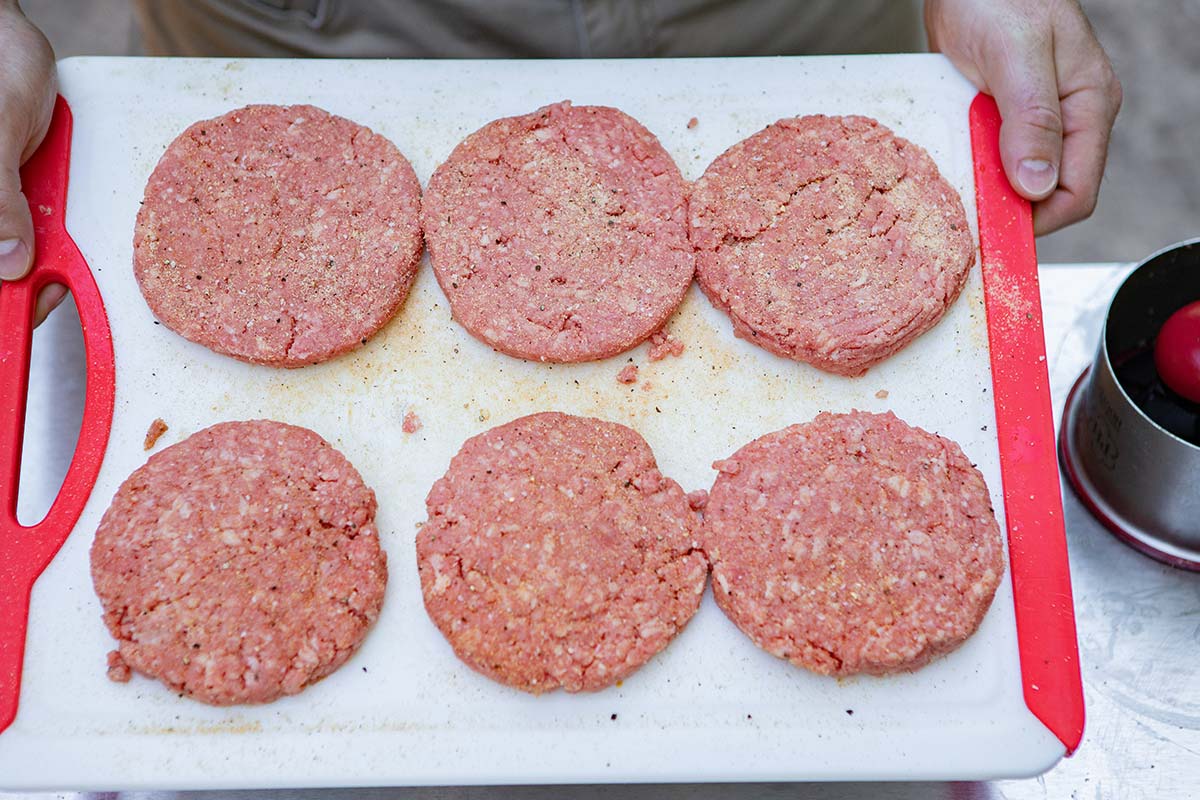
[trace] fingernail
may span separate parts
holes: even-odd
[[[23,276],[28,265],[28,249],[20,239],[8,239],[0,241],[0,280],[15,280]]]
[[[1055,188],[1058,178],[1058,174],[1056,166],[1045,160],[1037,159],[1025,159],[1020,162],[1018,168],[1018,181],[1025,192],[1032,195],[1039,196],[1047,194]]]

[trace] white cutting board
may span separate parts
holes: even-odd
[[[755,437],[827,410],[884,410],[956,440],[983,472],[999,516],[1003,509],[979,264],[962,295],[935,329],[861,379],[840,378],[774,356],[732,337],[730,323],[693,288],[669,328],[688,344],[684,356],[648,364],[645,345],[607,362],[566,366],[533,365],[493,353],[455,325],[426,263],[400,315],[363,349],[332,362],[292,372],[247,365],[194,346],[154,322],[131,273],[132,230],[146,179],[169,142],[189,124],[248,103],[313,103],[384,133],[410,158],[422,183],[463,137],[491,120],[561,100],[618,106],[654,131],[690,180],[724,149],[780,117],[810,113],[870,115],[926,149],[961,195],[974,231],[975,209],[967,111],[975,90],[940,55],[718,60],[526,62],[343,62],[69,59],[60,64],[61,85],[75,118],[67,225],[96,276],[110,316],[117,366],[116,409],[108,451],[94,492],[72,536],[34,588],[20,712],[0,741],[0,787],[126,789],[442,784],[871,779],[982,779],[1040,774],[1064,754],[1064,747],[1027,709],[1022,698],[1011,585],[1007,574],[978,633],[957,651],[912,675],[835,680],[806,673],[755,648],[706,596],[698,615],[674,643],[622,685],[596,694],[533,697],[494,683],[462,666],[424,613],[412,546],[428,489],[466,437],[534,410],[555,409],[623,422],[645,435],[665,472],[690,489],[709,487],[715,475],[709,465]],[[262,707],[212,708],[178,696],[143,676],[118,685],[105,678],[105,653],[112,648],[89,577],[88,552],[96,526],[119,483],[146,459],[142,438],[156,416],[171,426],[157,450],[220,420],[266,417],[308,426],[330,440],[354,463],[379,496],[379,525],[391,576],[381,617],[359,652],[339,672],[296,696]],[[642,368],[638,386],[621,386],[614,377],[630,358]],[[411,408],[425,423],[415,436],[401,433],[402,417]]]

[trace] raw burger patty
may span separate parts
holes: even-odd
[[[509,355],[540,361],[574,362],[605,358],[629,349],[660,328],[681,301],[694,273],[694,257],[687,233],[685,183],[676,165],[654,136],[631,117],[614,108],[571,105],[567,101],[527,115],[493,121],[458,145],[430,180],[423,214],[426,237],[436,277],[450,302],[453,315],[474,337]]]
[[[820,415],[810,423],[792,426],[753,441],[716,467],[721,469],[706,506],[702,542],[713,563],[715,599],[728,616],[760,647],[797,665],[826,675],[881,674],[916,669],[960,644],[976,630],[990,604],[1003,571],[1002,543],[983,479],[954,442],[911,426],[889,414],[856,413]]]
[[[706,583],[708,562],[693,540],[699,524],[680,485],[661,476],[649,446],[635,431],[617,424],[556,413],[542,413],[522,418],[469,439],[454,458],[446,475],[435,483],[426,500],[429,517],[417,537],[418,568],[427,611],[464,663],[493,679],[535,694],[562,687],[571,692],[598,690],[626,677],[666,646],[697,610]]]
[[[388,573],[374,523],[376,499],[353,466],[321,437],[306,429],[271,421],[218,423],[156,454],[121,485],[100,524],[91,552],[93,582],[104,608],[104,621],[120,648],[110,659],[110,674],[119,679],[127,667],[160,680],[174,690],[213,705],[266,702],[297,692],[335,670],[357,649],[380,610]]]
[[[357,347],[393,317],[407,295],[421,258],[420,186],[410,164],[391,142],[366,128],[311,106],[253,105],[192,125],[170,145],[149,179],[134,234],[134,271],[152,312],[176,333],[211,349],[246,361],[293,368],[323,361]]]
[[[691,237],[697,248],[697,277],[709,300],[732,317],[735,333],[779,355],[847,376],[858,376],[936,324],[960,291],[975,257],[962,202],[925,151],[868,118],[815,116],[781,120],[725,151],[695,184],[691,199]]]

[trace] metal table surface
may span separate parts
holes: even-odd
[[[536,787],[496,787],[192,793],[240,800],[347,797],[364,800],[398,797],[439,798],[589,798],[607,796],[646,798],[691,798],[766,797],[895,800],[950,798],[961,800],[1045,798],[1200,798],[1200,576],[1164,566],[1133,551],[1102,530],[1064,485],[1064,499],[1087,709],[1085,738],[1078,752],[1038,779],[976,783],[875,783]],[[83,370],[77,318],[68,307],[52,316],[35,334],[20,517],[28,523],[49,505],[70,457],[82,403]],[[1094,353],[1106,305],[1129,267],[1117,264],[1043,265],[1041,276],[1048,359],[1057,425],[1067,391]],[[179,792],[64,794],[69,798],[173,798]],[[0,792],[0,800],[21,796]]]

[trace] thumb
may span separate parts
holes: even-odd
[[[0,280],[15,280],[24,276],[32,266],[33,250],[33,223],[26,199],[20,188],[19,172],[15,166],[0,168]]]
[[[1037,201],[1047,197],[1057,188],[1062,153],[1063,125],[1052,46],[1049,36],[1034,35],[1006,42],[989,62],[984,78],[990,92],[996,100],[1001,114],[1000,150],[1007,177],[1017,192],[1028,200]]]

